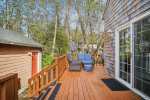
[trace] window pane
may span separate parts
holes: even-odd
[[[137,34],[139,32],[141,32],[141,21],[139,21],[135,23],[134,26],[134,33]]]
[[[141,67],[145,69],[149,68],[150,64],[150,58],[147,56],[143,56],[141,57],[142,61],[142,66]]]
[[[126,39],[122,38],[121,41],[120,46],[124,46],[125,45],[125,41],[124,40]]]
[[[135,55],[141,55],[142,49],[142,45],[135,45],[135,46],[134,50],[135,48],[134,52],[135,50]]]
[[[135,59],[134,63],[134,67],[135,66],[141,67],[142,62],[141,61],[141,56],[134,56],[134,61]]]
[[[134,40],[135,44],[139,44],[143,42],[142,41],[141,33],[137,33],[139,34],[135,35]]]
[[[143,91],[146,95],[150,96],[150,84],[145,82],[143,82]]]
[[[122,71],[120,71],[120,78],[126,81],[127,81],[127,73],[126,73]]]
[[[130,83],[130,74],[126,74],[128,75],[128,83]]]
[[[139,90],[142,91],[142,81],[139,79],[135,77],[134,80],[134,87]]]
[[[141,78],[141,71],[142,73],[141,68],[135,67],[134,70],[134,76],[138,78]]]
[[[124,63],[120,63],[120,70],[123,71],[125,70],[125,64]]]
[[[146,31],[142,33],[143,43],[150,43],[150,30],[148,31]]]
[[[150,29],[150,17],[147,18],[143,20],[142,21],[142,30],[145,31],[149,29]]]

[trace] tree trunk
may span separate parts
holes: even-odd
[[[78,6],[76,4],[75,2],[75,8],[77,12],[79,19],[80,25],[84,39],[83,37],[83,47],[82,45],[83,49],[82,47],[83,53],[85,53],[85,46],[86,42],[85,44],[86,40],[85,31],[85,27],[83,19],[81,15],[80,16],[80,12]]]
[[[68,39],[70,42],[70,26],[69,22],[70,18],[70,7],[71,3],[70,0],[67,0],[67,6],[66,11],[66,15],[64,27],[65,31],[67,31],[68,35]]]
[[[7,19],[7,1],[5,0],[3,0],[3,28],[7,29],[6,28],[6,25],[7,21],[8,17]]]
[[[55,31],[53,41],[52,52],[52,56],[54,56],[54,52],[56,41],[57,29],[57,16],[56,14],[55,25]]]
[[[92,43],[92,51],[93,49],[93,23],[91,13],[90,15],[90,33],[92,41],[91,45]]]

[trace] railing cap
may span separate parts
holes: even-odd
[[[0,83],[2,83],[13,78],[18,76],[18,74],[16,73],[10,73],[3,76],[0,76]]]

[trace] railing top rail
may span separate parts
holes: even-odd
[[[60,56],[55,59],[58,59],[64,57],[68,56],[67,55],[66,53],[66,55]]]
[[[28,81],[28,96],[29,98],[33,96],[37,93],[39,92],[46,87],[52,83],[58,80],[60,76],[61,76],[67,65],[67,62],[66,55],[62,55],[64,56],[56,57],[54,62],[50,65],[35,75],[31,77]]]
[[[0,76],[0,83],[2,83],[6,81],[11,79],[17,75],[16,73],[10,73],[3,76]]]
[[[49,67],[47,67],[38,73],[31,77],[28,81],[30,81],[34,79],[42,74],[46,71],[53,68],[53,67],[57,65],[57,63],[56,62],[52,63]]]
[[[42,74],[46,71],[52,68],[57,65],[57,60],[61,58],[66,57],[66,55],[62,55],[64,56],[60,56],[56,58],[55,57],[55,62],[50,65],[48,66],[50,67],[47,67],[40,72],[31,77],[28,81],[30,81],[34,79]]]

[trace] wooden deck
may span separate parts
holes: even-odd
[[[66,69],[59,81],[59,82],[63,83],[62,84],[56,96],[56,100],[140,100],[140,97],[138,96],[133,92],[131,90],[127,91],[112,91],[100,80],[104,78],[108,78],[112,77],[108,75],[104,72],[104,68],[99,66],[100,67],[95,67],[93,71],[91,72],[86,72],[82,70],[83,71],[68,71],[68,69]]]

